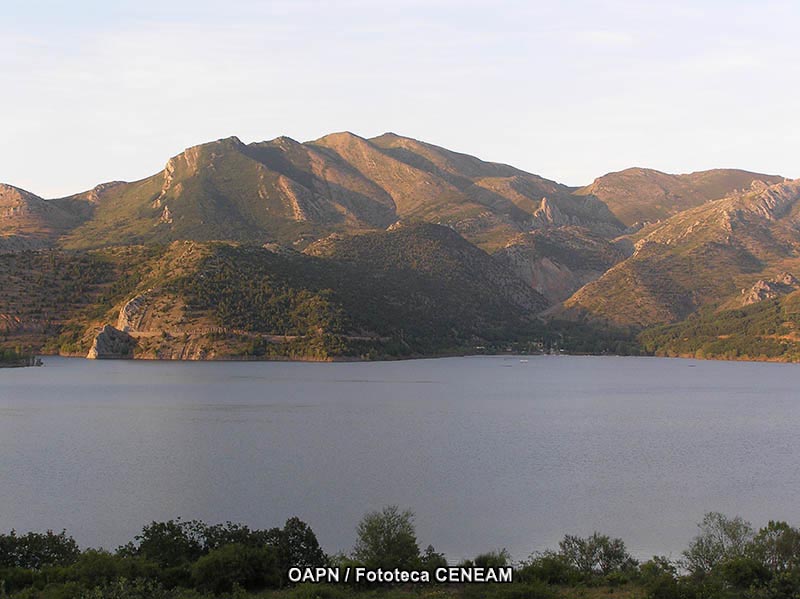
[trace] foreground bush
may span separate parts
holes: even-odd
[[[64,533],[0,534],[0,598],[31,599],[240,599],[245,597],[271,599],[406,599],[566,599],[577,596],[599,599],[613,595],[625,599],[800,599],[800,531],[784,522],[772,522],[757,532],[745,520],[711,512],[698,524],[699,531],[678,563],[659,556],[639,564],[628,552],[622,540],[595,533],[587,537],[565,535],[557,550],[541,552],[516,567],[513,584],[417,585],[288,585],[287,570],[294,566],[358,566],[417,569],[432,571],[447,566],[447,559],[430,546],[420,554],[412,513],[391,506],[366,515],[357,528],[358,539],[352,556],[326,557],[309,525],[294,517],[281,528],[259,530],[231,522],[209,526],[202,522],[176,520],[146,525],[135,539],[114,552],[90,549],[80,552],[75,541]],[[483,553],[460,565],[487,568],[505,567],[512,562],[505,550]]]

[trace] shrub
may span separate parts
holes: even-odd
[[[232,544],[215,549],[199,559],[192,567],[192,579],[197,588],[219,594],[232,591],[237,585],[248,591],[258,590],[269,587],[278,587],[281,577],[275,548],[266,547],[259,548],[236,544]]]
[[[551,551],[547,551],[542,553],[533,555],[530,560],[519,569],[515,578],[522,582],[538,580],[548,584],[566,584],[576,579],[576,570],[571,566],[563,555]]]

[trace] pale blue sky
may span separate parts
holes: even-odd
[[[691,1],[501,2],[460,0],[364,1],[145,0],[109,2],[92,1],[2,0],[0,7],[0,132],[0,179],[49,198],[76,192],[110,179],[134,180],[158,172],[168,158],[190,145],[235,134],[247,143],[287,135],[302,141],[345,129],[366,137],[392,131],[521,168],[572,185],[584,184],[609,171],[641,165],[675,173],[718,167],[735,167],[799,177],[800,115],[800,2]]]

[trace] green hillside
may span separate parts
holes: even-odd
[[[0,283],[9,290],[16,283],[14,298],[2,304],[2,316],[7,322],[5,344],[86,353],[96,332],[106,323],[124,330],[136,341],[136,356],[159,358],[285,357],[317,359],[425,355],[451,351],[475,351],[475,347],[541,341],[544,329],[535,316],[548,305],[546,300],[489,256],[446,227],[422,224],[396,227],[388,231],[330,238],[313,245],[306,254],[276,247],[267,248],[219,242],[175,242],[168,246],[116,247],[84,253],[53,251],[0,255]],[[35,270],[46,274],[38,286],[23,284]]]
[[[720,311],[704,310],[680,323],[650,329],[640,334],[640,341],[645,351],[656,355],[722,359],[738,359],[788,361],[800,361],[800,293],[796,292],[788,296],[764,301],[738,309]]]

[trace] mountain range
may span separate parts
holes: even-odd
[[[397,356],[504,349],[539,350],[554,347],[590,352],[636,351],[676,355],[793,359],[795,338],[787,332],[797,291],[792,274],[800,271],[800,181],[741,170],[723,169],[676,175],[640,168],[611,173],[577,189],[510,166],[486,161],[389,132],[369,140],[350,133],[335,133],[304,144],[285,137],[246,145],[234,137],[195,146],[169,159],[163,170],[137,182],[108,182],[72,196],[47,200],[10,185],[0,185],[0,326],[4,344],[60,353],[161,358],[281,357],[319,359]],[[724,332],[699,344],[675,343],[674,334],[686,323],[727,323],[733,310],[755,313],[768,304],[776,304],[789,315],[777,325],[781,332],[752,332],[770,348],[757,355],[708,348],[732,337]]]

